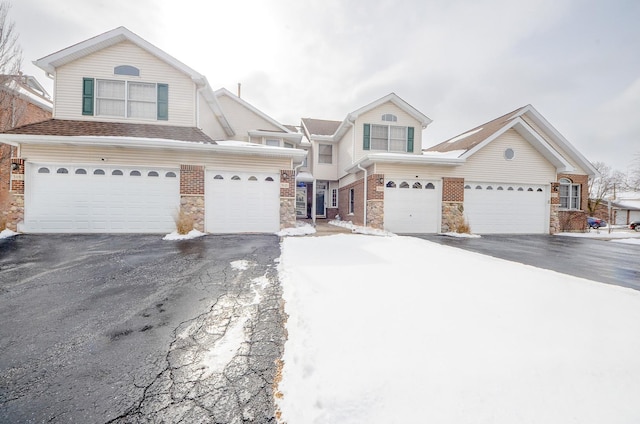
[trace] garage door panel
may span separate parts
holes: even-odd
[[[392,179],[385,182],[384,201],[384,226],[386,230],[398,233],[438,233],[441,207],[441,195],[440,186],[437,181],[429,181],[409,179]]]
[[[484,234],[542,234],[548,232],[548,192],[545,186],[537,185],[511,184],[496,184],[481,182],[473,182],[465,185],[464,204],[465,216],[473,233]]]
[[[69,172],[65,174],[56,173],[59,165],[30,165],[28,170],[29,181],[26,186],[25,231],[34,232],[129,232],[158,233],[174,231],[175,225],[172,214],[179,208],[179,178],[149,177],[146,168],[122,167],[63,166]],[[167,172],[173,172],[178,176],[178,170],[158,169],[154,170],[163,176]],[[50,173],[38,173],[39,168],[48,168]],[[130,171],[138,171],[142,176],[132,176]],[[124,175],[113,175],[114,171],[122,173]],[[95,174],[102,171],[105,175]],[[87,173],[75,173],[79,170]]]
[[[206,226],[207,231],[215,233],[264,232],[275,232],[279,230],[280,221],[279,214],[279,193],[278,174],[235,172],[208,170],[206,174],[205,194]],[[222,177],[216,180],[216,176]]]

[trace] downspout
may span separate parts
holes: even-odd
[[[294,212],[296,207],[297,191],[297,181],[298,169],[301,168],[304,163],[304,159],[301,163],[293,168],[294,172],[294,186],[295,184],[294,191]]]
[[[363,224],[366,228],[367,224],[367,193],[368,195],[367,188],[367,177],[368,177],[366,169],[361,167],[361,166],[358,162],[357,167],[358,169],[364,172],[364,210],[363,208],[364,216],[364,222]]]

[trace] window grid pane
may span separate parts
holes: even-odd
[[[371,125],[371,150],[381,150],[388,151],[388,126],[375,125]]]

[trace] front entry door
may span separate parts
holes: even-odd
[[[325,182],[318,182],[316,192],[316,217],[321,218],[326,218],[325,196],[327,185]]]

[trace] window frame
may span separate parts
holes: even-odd
[[[338,197],[339,199],[338,193],[338,189],[336,188],[332,188],[331,191],[331,208],[338,208]]]
[[[333,164],[333,146],[332,144],[324,143],[319,143],[318,146],[318,164],[324,164],[329,165]],[[329,153],[324,153],[322,152],[323,148],[328,148],[329,149]]]
[[[100,117],[106,117],[145,120],[158,120],[158,83],[100,78],[96,78],[94,96],[94,106],[95,116]],[[99,96],[101,83],[117,83],[123,85],[123,98]],[[101,100],[106,100],[122,102],[124,115],[119,115],[101,113],[98,105]],[[131,94],[131,85],[137,85],[153,87],[154,97],[153,101],[141,99],[132,99]],[[137,103],[153,104],[154,117],[138,116],[133,116],[130,110],[130,106]]]
[[[414,127],[403,125],[382,124],[378,123],[364,124],[363,136],[364,138],[363,150],[397,153],[413,153],[414,149],[414,144],[415,132]],[[397,144],[402,143],[402,149],[391,149],[394,142]],[[386,138],[386,148],[379,148],[384,139],[382,132]],[[395,136],[399,129],[403,134],[402,138]]]
[[[356,189],[352,188],[350,189],[349,190],[349,214],[354,214],[355,212],[355,190]]]
[[[581,184],[577,184],[573,182],[568,178],[562,178],[558,181],[559,183],[559,208],[562,210],[581,210]]]

